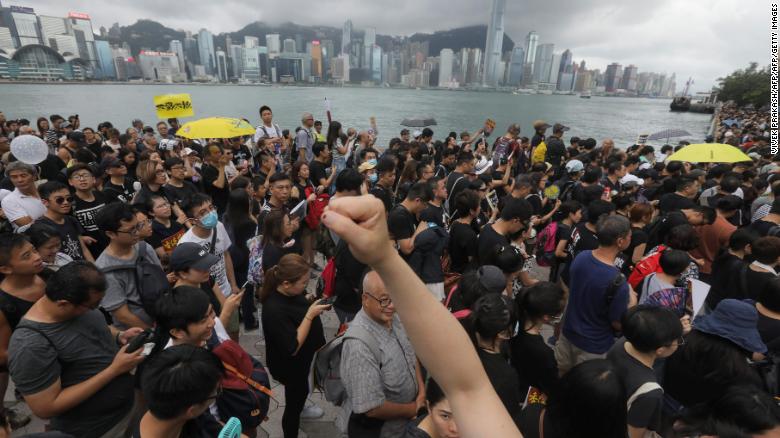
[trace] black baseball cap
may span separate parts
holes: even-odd
[[[80,131],[73,131],[67,134],[68,141],[69,139],[78,143],[83,143],[87,140],[85,140],[85,135]]]
[[[108,157],[103,159],[100,163],[100,174],[102,175],[106,173],[109,169],[114,168],[118,168],[126,165],[125,163],[114,157]]]
[[[170,267],[173,272],[180,271],[185,271],[192,268],[197,270],[206,271],[219,261],[219,258],[200,245],[192,242],[184,242],[177,245],[170,257]]]

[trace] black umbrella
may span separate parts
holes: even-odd
[[[424,117],[418,117],[404,118],[401,123],[402,126],[411,127],[417,127],[421,128],[424,127],[437,125],[436,121],[433,117],[428,116]]]
[[[690,132],[680,129],[665,129],[667,130],[660,131],[652,134],[648,136],[647,140],[655,140],[666,139],[667,144],[670,138],[679,137],[684,137],[691,136]]]

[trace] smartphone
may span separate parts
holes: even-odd
[[[154,343],[154,338],[153,334],[151,330],[147,329],[137,335],[131,339],[127,346],[126,353],[132,353],[136,351],[146,344],[149,343]]]
[[[332,297],[325,298],[319,301],[321,302],[317,303],[320,305],[331,305],[336,302],[337,297],[335,296],[330,296]]]
[[[248,279],[241,287],[240,289],[243,290],[245,290],[248,285],[249,283],[250,285],[250,281]]]

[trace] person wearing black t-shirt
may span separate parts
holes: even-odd
[[[81,237],[84,233],[84,229],[75,217],[70,215],[71,210],[74,203],[74,198],[66,185],[58,181],[49,181],[38,187],[41,200],[46,207],[46,213],[35,222],[46,224],[57,230],[61,239],[60,251],[68,256],[73,260],[83,260],[94,261],[94,258]]]
[[[521,313],[519,317],[521,330],[511,341],[510,345],[511,353],[511,362],[518,375],[520,394],[524,395],[528,393],[529,387],[533,387],[542,393],[549,394],[555,391],[559,379],[557,363],[552,349],[545,342],[541,334],[543,324],[554,324],[559,321],[565,302],[562,288],[550,282],[539,282],[529,288],[521,294],[517,295],[515,299],[517,306]]]
[[[336,176],[335,168],[330,168],[326,165],[330,157],[330,152],[325,143],[315,143],[312,147],[312,152],[314,155],[314,159],[309,162],[310,175],[310,179],[315,186],[319,187],[322,186],[324,191],[329,187]]]
[[[446,182],[446,187],[448,195],[448,200],[450,201],[461,191],[469,187],[471,179],[470,175],[474,173],[475,161],[473,154],[467,150],[458,154],[455,168],[448,176]],[[449,209],[449,214],[453,215],[453,208],[450,204]]]
[[[450,271],[462,274],[470,268],[476,267],[478,240],[477,236],[470,224],[476,218],[480,211],[479,200],[479,196],[471,190],[464,190],[454,198],[454,205],[456,217],[450,228],[449,255],[451,264]]]
[[[493,258],[497,247],[502,246],[508,246],[510,242],[509,236],[515,235],[531,226],[530,221],[532,213],[532,207],[526,200],[513,198],[508,200],[500,214],[499,219],[493,224],[489,224],[484,227],[479,235],[478,244],[478,255],[479,265],[491,265],[495,264]]]
[[[625,339],[616,342],[606,356],[615,368],[619,379],[623,382],[628,408],[627,416],[628,436],[642,436],[649,431],[662,432],[662,419],[664,391],[658,383],[653,366],[656,360],[671,356],[677,350],[679,341],[684,331],[683,325],[677,315],[669,308],[650,306],[637,306],[628,310],[623,317],[621,326]],[[690,331],[690,322],[686,320],[687,331]]]
[[[183,212],[183,206],[187,204],[193,195],[200,192],[191,181],[187,180],[186,175],[187,170],[184,161],[180,158],[176,157],[172,157],[165,160],[163,165],[169,176],[168,181],[163,188],[165,196],[170,203],[174,216],[181,222],[186,221],[186,216]]]
[[[319,305],[320,300],[310,303],[304,296],[309,279],[309,264],[300,256],[293,253],[284,256],[276,266],[265,274],[265,281],[261,297],[263,308],[261,323],[265,334],[267,365],[272,377],[283,384],[286,403],[282,420],[282,426],[285,436],[292,437],[297,436],[300,422],[300,414],[304,407],[309,391],[308,377],[312,361],[316,352],[325,344],[324,334],[320,314],[330,309],[331,305]]]
[[[378,176],[377,183],[369,190],[369,194],[373,195],[382,201],[388,214],[393,208],[393,186],[395,181],[396,171],[395,161],[389,157],[384,157],[380,159],[375,168]]]
[[[668,193],[661,196],[659,202],[658,206],[662,214],[666,214],[675,211],[692,208],[696,205],[692,200],[698,193],[699,185],[696,179],[683,177],[678,179],[676,185],[676,191],[673,193]]]
[[[100,167],[109,178],[103,182],[103,193],[106,197],[108,203],[115,202],[131,203],[135,191],[131,180],[126,177],[128,172],[126,164],[124,162],[112,157],[104,159]]]
[[[204,163],[201,168],[201,175],[203,179],[204,189],[205,193],[211,197],[220,217],[226,210],[229,193],[229,186],[225,172],[225,167],[230,159],[228,156],[224,155],[221,146],[214,144],[210,144],[205,149],[204,154]]]
[[[420,214],[420,220],[425,222],[434,223],[441,227],[446,229],[449,224],[449,216],[445,210],[443,205],[447,198],[447,193],[444,178],[430,178],[427,183],[430,185],[433,193],[433,197],[424,210]]]
[[[715,210],[709,207],[695,205],[689,209],[683,209],[679,211],[673,211],[665,215],[652,224],[648,226],[648,239],[646,247],[649,250],[662,243],[665,236],[676,226],[685,224],[689,224],[693,226],[712,224],[716,217]]]
[[[99,229],[96,223],[96,217],[106,204],[105,196],[100,192],[94,191],[95,179],[92,168],[86,164],[78,163],[69,168],[67,174],[70,186],[75,189],[74,198],[73,214],[85,231],[83,235],[91,239],[85,240],[91,254],[96,255],[100,255],[108,244],[108,240],[104,232]]]
[[[403,259],[407,259],[414,250],[414,240],[418,234],[427,228],[427,223],[418,221],[418,215],[426,208],[427,204],[433,197],[432,191],[428,183],[422,183],[420,182],[413,185],[409,190],[405,199],[390,212],[388,216],[388,229],[391,240],[395,241],[395,245]]]
[[[599,247],[598,240],[596,236],[596,225],[601,217],[612,213],[615,209],[614,204],[602,200],[598,200],[591,203],[587,208],[588,218],[586,222],[582,222],[574,226],[571,232],[566,249],[567,258],[560,274],[564,284],[569,285],[569,269],[575,257],[582,251],[595,249]]]

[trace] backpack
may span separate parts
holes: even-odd
[[[457,320],[461,320],[466,318],[470,316],[472,312],[469,308],[453,312],[450,306],[451,301],[454,294],[458,290],[458,286],[456,283],[450,290],[445,300],[444,305],[452,314]]]
[[[223,392],[216,398],[216,406],[221,418],[235,417],[240,420],[243,430],[248,431],[255,430],[266,418],[273,393],[270,389],[270,379],[262,363],[253,358],[238,344],[231,340],[225,340],[211,351],[221,360],[225,370],[221,383]]]
[[[333,296],[334,291],[336,272],[335,261],[335,257],[328,258],[328,260],[320,276],[317,281],[316,288],[316,296],[326,298]]]
[[[248,254],[248,260],[247,281],[252,284],[257,286],[262,284],[264,279],[264,273],[262,268],[263,246],[262,242],[263,236],[259,234],[259,225],[258,223],[257,235],[251,238],[247,242]]]
[[[325,209],[328,205],[330,197],[326,192],[321,194],[317,195],[315,199],[309,203],[306,217],[305,218],[306,223],[311,230],[317,230],[321,220],[321,217]],[[304,192],[307,199],[315,190],[313,187],[307,187]]]
[[[656,390],[661,389],[663,393],[663,388],[656,382],[646,382],[639,387],[627,400],[627,413],[631,408],[631,407],[636,400],[641,396]],[[643,433],[643,438],[661,438],[661,435],[654,431],[650,430],[646,430],[644,434]]]
[[[147,251],[147,244],[138,245],[138,256],[133,264],[120,265],[103,268],[100,271],[105,274],[112,272],[124,270],[133,270],[137,290],[140,298],[141,303],[133,303],[141,306],[149,316],[155,317],[155,304],[159,298],[170,290],[170,284],[166,275],[162,267],[154,263],[148,261],[144,256]]]
[[[326,400],[337,406],[343,405],[347,398],[347,393],[340,376],[341,353],[345,339],[356,339],[364,343],[370,350],[381,366],[381,353],[374,337],[363,327],[351,325],[345,332],[327,343],[316,353],[313,366],[314,384],[323,391]]]
[[[327,259],[334,257],[336,250],[336,244],[331,235],[329,229],[320,222],[315,230],[315,250],[321,253]]]
[[[647,256],[637,263],[631,273],[628,280],[631,286],[637,291],[645,277],[654,272],[662,272],[662,268],[660,266],[660,258],[666,247],[662,245],[658,245],[658,251]]]
[[[537,240],[535,248],[535,257],[538,265],[548,267],[553,265],[555,260],[555,251],[557,243],[556,238],[558,223],[553,221],[544,228],[537,236]]]

